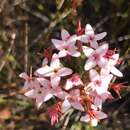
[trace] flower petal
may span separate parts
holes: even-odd
[[[70,102],[66,99],[67,100],[64,100],[63,104],[62,102],[61,111],[63,113],[65,113],[71,106]]]
[[[63,29],[62,28],[61,33],[62,40],[67,40],[70,36],[69,32],[65,29]]]
[[[89,24],[87,24],[85,28],[85,34],[88,35],[93,35],[94,33],[94,31],[91,25]]]
[[[103,54],[104,56],[108,49],[108,44],[104,44],[100,46],[96,49],[96,53],[97,53],[103,56]]]
[[[103,39],[107,34],[107,32],[103,32],[95,35],[95,39],[96,41],[99,40]]]
[[[80,120],[81,121],[85,122],[89,122],[90,121],[90,117],[87,113],[87,115],[81,117]]]
[[[107,114],[104,113],[100,111],[97,111],[96,114],[96,116],[99,120],[104,119],[108,117]]]
[[[27,91],[24,95],[31,98],[35,98],[36,96],[36,94],[34,89]]]
[[[61,50],[58,54],[59,58],[61,58],[67,56],[67,51],[63,49],[64,50]]]
[[[85,46],[82,47],[82,48],[85,55],[86,56],[88,57],[91,56],[94,51],[92,48]]]
[[[96,65],[96,61],[95,61],[90,58],[86,61],[84,68],[87,72],[89,69],[90,69],[95,67]]]
[[[100,77],[97,71],[93,69],[92,68],[89,72],[89,77],[91,81],[100,80]]]
[[[49,80],[48,80],[44,78],[37,78],[38,82],[43,86],[46,88],[50,87],[51,86]]]
[[[63,49],[64,41],[55,39],[51,39],[52,42],[55,47],[59,50]]]
[[[97,41],[94,40],[90,42],[90,46],[95,49],[99,46],[98,45]]]
[[[72,82],[69,78],[66,82],[65,89],[68,90],[74,87]]]
[[[60,65],[60,61],[58,56],[55,52],[52,57],[51,63],[50,64],[51,68],[55,69],[59,68],[61,64]]]
[[[74,57],[79,57],[80,56],[80,52],[77,51],[75,46],[71,46],[68,50],[68,54]]]
[[[70,101],[71,104],[73,108],[74,108],[80,111],[84,111],[84,109],[80,102],[78,101]]]
[[[62,67],[60,70],[59,68],[58,75],[63,77],[68,75],[72,74],[72,69],[66,67]]]
[[[52,75],[53,75],[53,69],[47,65],[45,66],[40,68],[36,70],[36,75],[37,73],[43,76],[48,77]]]
[[[28,77],[27,73],[24,72],[20,74],[19,77],[24,79],[27,80],[28,80],[29,75]]]
[[[123,74],[114,66],[112,66],[110,70],[112,74],[113,74],[119,77],[123,77]]]
[[[60,80],[61,78],[57,76],[52,76],[51,79],[51,84],[54,89],[57,87],[58,87],[58,86],[60,82]]]

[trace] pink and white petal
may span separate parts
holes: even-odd
[[[51,76],[51,84],[54,89],[57,87],[58,87],[58,86],[60,82],[61,78],[57,76]]]
[[[66,82],[65,89],[68,90],[69,90],[74,87],[72,82],[69,78]]]
[[[67,99],[63,101],[61,108],[61,112],[64,113],[71,107],[71,104],[70,103]]]
[[[78,101],[70,101],[71,104],[74,109],[75,107],[75,109],[80,111],[84,111],[84,109],[80,102]]]
[[[90,46],[95,49],[98,48],[98,45],[97,41],[94,40],[90,42]]]
[[[70,55],[74,57],[79,57],[80,55],[80,51],[79,53],[76,49],[76,47],[72,46],[74,47],[69,48],[68,53]]]
[[[68,39],[70,36],[69,32],[65,29],[62,29],[61,32],[62,41],[63,39],[64,41]]]
[[[85,29],[85,34],[88,35],[94,35],[94,31],[91,25],[90,24],[86,24]]]
[[[59,68],[61,64],[59,59],[58,54],[54,53],[52,57],[51,63],[50,64],[51,68],[56,69],[54,68]]]
[[[110,84],[111,79],[112,81],[113,75],[112,74],[108,74],[110,75],[102,76],[102,80],[104,84],[102,85],[108,84],[106,85]]]
[[[53,68],[52,68],[47,65],[45,66],[40,68],[36,70],[36,73],[46,77],[51,77],[49,76],[53,75]]]
[[[93,118],[90,120],[91,126],[96,127],[98,124],[98,119],[94,118]]]
[[[36,100],[37,108],[39,109],[43,102],[43,101],[40,102]]]
[[[110,69],[111,73],[115,75],[115,76],[122,77],[123,77],[123,74],[114,66],[113,65]]]
[[[101,68],[100,74],[103,76],[105,76],[109,75],[110,71],[108,68]]]
[[[80,39],[76,36],[78,35],[73,35],[68,39],[66,44],[68,45],[72,44],[73,46],[76,42],[76,40]]]
[[[106,58],[102,57],[101,56],[99,61],[97,61],[97,64],[100,66],[98,67],[105,68],[106,68],[108,64],[108,60]]]
[[[45,102],[49,100],[53,97],[52,93],[49,91],[45,93],[42,97],[42,101]]]
[[[100,76],[96,70],[92,69],[89,71],[89,77],[91,81],[100,80]]]
[[[90,58],[86,61],[84,68],[86,71],[87,71],[95,67],[96,65],[96,61],[95,61]]]
[[[112,65],[116,65],[119,58],[119,54],[115,54],[111,57],[113,58],[109,60],[109,64]]]
[[[87,113],[87,115],[81,117],[80,120],[81,121],[85,122],[89,122],[90,121],[90,117]]]
[[[107,92],[108,88],[108,85],[101,85],[103,86],[99,86],[95,88],[98,95],[102,95],[103,93]]]
[[[64,41],[55,39],[51,39],[52,42],[55,47],[59,50],[63,49]]]
[[[88,37],[86,35],[82,35],[77,39],[80,41],[86,43],[88,43]]]
[[[103,32],[95,35],[95,40],[97,41],[103,39],[107,34],[107,32]]]
[[[100,46],[96,49],[96,53],[100,54],[100,55],[104,56],[108,49],[108,44],[104,44]]]
[[[67,95],[68,97],[68,93],[64,91],[62,91],[60,87],[60,89],[55,88],[57,89],[53,90],[54,91],[53,94],[57,97],[62,100],[64,100]]]
[[[44,58],[42,62],[42,66],[44,66],[48,64],[48,59],[46,58]]]
[[[73,70],[72,72],[72,69],[66,67],[62,67],[62,68],[58,70],[58,75],[62,77],[72,74]]]
[[[51,86],[50,81],[44,78],[37,78],[37,80],[40,84],[46,88],[50,87]]]
[[[30,98],[36,98],[36,93],[34,89],[27,91],[24,95]]]
[[[95,97],[94,101],[94,105],[99,108],[103,108],[102,107],[103,100],[99,97]]]
[[[105,112],[97,111],[96,114],[97,119],[102,120],[100,119],[104,119],[108,117],[107,114],[103,113]]]
[[[27,80],[28,80],[29,76],[28,77],[27,73],[23,72],[24,73],[19,74],[19,77],[24,79]]]
[[[71,90],[69,94],[71,95],[69,96],[75,97],[79,97],[80,96],[80,92],[79,89],[75,89]]]
[[[61,50],[58,54],[59,58],[61,58],[67,56],[67,51],[63,49],[64,50]]]
[[[94,51],[92,48],[85,46],[82,47],[82,48],[85,55],[86,56],[88,57],[91,56]]]

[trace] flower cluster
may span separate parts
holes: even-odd
[[[26,90],[25,95],[26,96],[35,100],[38,108],[45,102],[51,99],[55,101],[55,104],[48,109],[48,113],[51,119],[51,124],[57,123],[61,115],[67,112],[71,108],[81,111],[84,115],[79,120],[86,122],[90,122],[92,126],[96,126],[99,120],[106,118],[108,116],[102,110],[102,106],[103,102],[109,99],[113,98],[109,90],[113,89],[117,94],[119,96],[120,96],[119,92],[122,86],[117,84],[115,85],[111,83],[113,76],[123,77],[123,74],[115,67],[119,62],[119,55],[116,50],[110,50],[107,43],[99,43],[98,41],[102,40],[106,35],[108,33],[104,32],[99,34],[95,34],[93,29],[90,24],[86,24],[85,28],[81,28],[81,24],[78,24],[77,34],[70,35],[68,31],[64,29],[61,30],[61,40],[57,39],[51,39],[53,44],[58,51],[58,53],[53,53],[49,50],[46,51],[43,60],[42,67],[38,68],[33,75],[29,76],[24,72],[20,74],[21,78],[25,79],[24,89]],[[83,71],[82,74],[75,71],[70,68],[64,66],[61,62],[65,59],[69,62],[73,62],[73,58],[72,60],[67,59],[68,56],[77,58],[78,56],[82,61],[85,60],[84,66],[81,65]],[[86,76],[86,78],[83,78],[83,75]],[[80,60],[79,63],[80,65]]]

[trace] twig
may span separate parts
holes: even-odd
[[[65,1],[66,0],[61,0],[57,8],[59,11],[61,9]]]
[[[63,125],[62,130],[66,130],[66,128],[69,122],[71,114],[72,114],[74,110],[72,109],[67,116]]]
[[[70,14],[72,10],[71,9],[66,12],[63,12],[58,19],[57,17],[58,17],[56,12],[56,14],[52,20],[51,21],[48,27],[44,29],[44,31],[39,34],[33,41],[33,43],[37,43],[43,36],[48,34],[52,28],[53,28],[60,22]],[[33,44],[32,43],[32,45],[33,45]]]
[[[25,72],[27,72],[28,68],[28,25],[29,24],[25,23],[25,49],[24,62],[25,62],[24,67]]]
[[[11,39],[10,46],[7,51],[6,55],[9,55],[11,52],[14,45],[15,41],[16,34],[14,32],[11,36]],[[0,73],[4,67],[5,66],[7,61],[5,57],[5,60],[4,58],[0,66]]]

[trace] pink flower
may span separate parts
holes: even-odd
[[[62,91],[63,90],[59,87],[55,88],[56,89],[51,88],[51,84],[50,84],[49,80],[48,80],[44,78],[37,78],[36,80],[36,84],[35,84],[33,89],[30,90],[25,93],[25,96],[35,99],[37,104],[38,108],[42,105],[42,103],[47,101],[49,100],[54,96],[55,96],[60,99],[62,100],[66,99],[65,98],[68,94],[66,92]]]
[[[81,100],[80,96],[80,92],[79,89],[73,89],[73,91],[72,89],[66,97],[62,104],[61,108],[61,112],[64,113],[72,106],[74,108],[80,111],[84,111],[84,109],[80,101]]]
[[[80,39],[82,42],[86,43],[90,43],[90,46],[93,48],[97,48],[98,46],[98,45],[97,41],[102,39],[108,34],[105,32],[99,34],[95,34],[93,29],[90,24],[87,24],[85,28],[85,35],[82,35]]]
[[[102,68],[103,68],[107,65],[107,61],[105,60],[104,56],[108,49],[108,44],[104,44],[100,46],[95,50],[89,47],[85,46],[83,46],[83,50],[84,54],[88,57],[88,59],[85,64],[84,69],[87,70],[88,70],[95,67],[97,65]]]
[[[54,45],[60,52],[58,53],[59,57],[64,57],[68,55],[70,55],[74,57],[79,57],[80,56],[80,52],[78,52],[76,46],[75,45],[77,38],[77,36],[76,35],[70,36],[70,35],[67,30],[63,29],[62,28],[61,34],[62,40],[52,39],[52,42]]]
[[[105,67],[101,69],[101,73],[106,74],[106,75],[110,73],[110,72],[115,75],[119,77],[123,77],[123,75],[115,66],[118,62],[119,58],[119,54],[114,54],[110,57],[112,58],[106,59],[108,58],[104,59],[107,60],[105,61],[109,63],[105,66]]]
[[[91,92],[90,94],[93,98],[94,99],[93,102],[94,106],[97,108],[101,109],[102,107],[102,103],[107,99],[113,99],[113,98],[110,92],[108,91],[105,92],[99,95],[96,91]]]
[[[52,87],[54,88],[58,86],[61,79],[61,77],[62,77],[72,74],[72,70],[70,68],[64,67],[63,66],[60,62],[59,58],[58,58],[57,54],[53,54],[52,59],[49,67],[48,65],[47,65],[40,68],[35,72],[42,76],[49,77],[50,77]]]
[[[71,78],[67,79],[65,87],[66,90],[68,90],[74,87],[74,86],[78,86],[83,85],[83,84],[82,80],[81,80],[79,75],[77,74],[73,74]]]
[[[97,126],[99,120],[107,118],[107,114],[104,113],[100,111],[95,110],[92,110],[88,111],[88,115],[87,113],[86,115],[81,117],[80,120],[81,121],[86,122],[90,122],[92,126]]]
[[[110,82],[113,77],[111,74],[107,75],[108,76],[100,75],[99,75],[97,71],[93,69],[89,71],[89,76],[91,81],[88,85],[87,87],[89,87],[93,90],[91,91],[96,91],[98,95],[100,95],[106,92],[107,92],[109,85]]]
[[[33,89],[30,90],[25,93],[25,96],[32,98],[36,100],[37,107],[39,108],[40,107],[42,103],[47,101],[53,97],[53,93],[51,88],[50,85],[49,81],[43,78],[38,78],[34,81],[36,81]],[[42,84],[39,83],[42,82]]]
[[[33,88],[34,85],[33,85],[35,81],[33,80],[32,76],[28,76],[27,73],[24,72],[20,74],[19,77],[24,79],[25,81],[23,90],[24,88],[25,90],[28,89]]]

